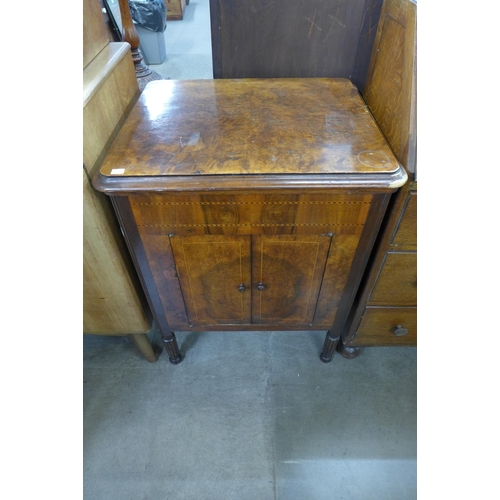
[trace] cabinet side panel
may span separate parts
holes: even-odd
[[[145,299],[116,221],[110,201],[107,197],[93,189],[83,169],[83,199],[84,203],[83,222],[83,327],[84,333],[105,334],[118,334],[147,333],[151,326],[151,322],[147,317],[143,306]]]
[[[188,321],[182,294],[177,277],[176,268],[168,235],[153,235],[140,231],[141,237],[159,297],[170,328],[174,329],[187,326]]]
[[[340,235],[334,236],[329,254],[317,307],[314,323],[319,328],[330,328],[334,321],[338,306],[350,272],[353,260],[360,237],[359,235]]]
[[[407,203],[404,209],[403,214],[396,230],[393,240],[391,241],[391,245],[396,246],[404,247],[417,245],[417,192],[409,192]]]

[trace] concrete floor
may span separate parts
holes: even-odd
[[[124,337],[84,336],[84,498],[88,500],[324,500],[403,500],[416,498],[416,348],[369,348],[353,361],[335,355],[331,364],[323,364],[318,358],[325,332],[215,332],[211,333],[177,333],[179,345],[185,358],[179,366],[171,365],[164,351],[154,365],[143,360],[131,341]],[[160,342],[154,329],[150,334],[153,342]]]

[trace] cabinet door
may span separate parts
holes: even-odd
[[[252,322],[259,324],[286,324],[291,323],[296,326],[312,324],[331,239],[331,235],[307,236],[286,235],[280,236],[268,236],[254,235],[252,239],[252,258],[253,262],[252,271]]]
[[[235,324],[250,323],[251,308],[250,259],[250,236],[175,236],[170,239],[174,255],[177,271],[190,325]]]

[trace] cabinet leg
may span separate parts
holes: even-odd
[[[357,357],[361,352],[361,348],[357,347],[352,347],[346,346],[341,342],[340,341],[337,345],[337,350],[344,358],[349,359],[353,359]]]
[[[320,360],[325,363],[331,362],[332,357],[341,336],[338,335],[334,337],[331,334],[329,330],[326,335],[322,351],[320,355]]]
[[[169,332],[171,333],[167,336],[168,335],[162,335],[162,339],[164,344],[165,349],[169,357],[170,362],[173,364],[178,364],[182,361],[182,357],[179,350],[176,338],[173,332]]]
[[[146,334],[130,334],[129,336],[133,341],[137,348],[141,353],[149,362],[153,363],[157,361],[158,352],[155,352],[155,350],[151,344]]]

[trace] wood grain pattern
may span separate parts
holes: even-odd
[[[86,174],[82,170],[83,178],[83,200],[84,204],[83,223],[83,327],[84,333],[111,334],[147,333],[151,327],[151,320],[147,317],[139,295],[142,292],[134,269],[125,248],[109,199],[92,188]]]
[[[317,301],[331,240],[330,234],[322,236],[252,236],[253,247],[252,312],[252,322],[268,324],[279,323],[291,323],[296,327],[305,324],[312,326]],[[263,288],[261,291],[257,287],[260,283]]]
[[[395,233],[389,244],[393,247],[400,247],[404,249],[416,249],[417,243],[417,191],[410,191],[405,203],[402,214],[395,229]]]
[[[150,234],[160,234],[173,233],[178,235],[227,234],[321,234],[333,232],[337,234],[361,234],[370,207],[371,195],[351,194],[313,195],[308,194],[292,195],[275,194],[217,195],[154,195],[130,196],[131,202],[137,223],[143,232]]]
[[[187,5],[186,0],[165,0],[165,4],[167,9],[167,19],[172,21],[177,20],[183,20],[185,11]]]
[[[408,0],[386,0],[383,6],[367,79],[366,87],[363,96],[371,111],[400,162],[411,172],[415,172],[416,154],[416,5]]]
[[[358,328],[358,333],[355,339],[348,345],[355,346],[387,346],[398,345],[413,346],[417,344],[417,308],[374,308],[370,307],[365,310],[361,323]],[[399,325],[408,330],[407,334],[399,337],[394,335],[395,329]]]
[[[102,80],[97,89],[92,94],[91,98],[85,102],[87,93],[84,87],[83,130],[83,160],[87,171],[91,177],[97,172],[99,162],[106,153],[109,145],[118,132],[129,111],[139,95],[139,91],[132,60],[129,51],[120,52],[121,60],[114,64],[113,71],[103,70],[102,65],[97,69],[93,70],[93,63],[89,64],[84,72],[91,72],[95,77],[83,80],[91,83],[101,75]],[[116,43],[115,46],[125,46],[128,44]],[[96,58],[94,62],[99,65],[100,61]],[[110,56],[115,52],[109,51]]]
[[[100,169],[102,175],[117,178],[135,176],[187,176],[265,174],[384,174],[399,172],[400,166],[354,85],[345,79],[312,79],[156,81],[149,83],[121,129]]]
[[[413,252],[409,253],[403,252],[388,252],[382,265],[382,267],[368,302],[369,306],[381,305],[406,306],[417,306],[417,254]]]
[[[85,22],[83,24],[83,69],[109,44],[109,36],[104,21],[99,0],[83,0],[83,18]]]
[[[396,345],[416,345],[416,328],[417,224],[417,184],[415,179],[416,165],[416,4],[409,0],[385,0],[383,7],[367,81],[365,99],[400,161],[409,170],[409,180],[393,196],[370,265],[367,269],[354,306],[350,314],[351,323],[342,340],[345,346]],[[405,317],[411,324],[410,334],[397,338],[390,332],[397,322],[401,323]],[[416,306],[412,308],[394,307],[403,305]],[[373,303],[383,307],[372,308]],[[407,317],[397,316],[404,313]]]
[[[207,325],[230,324],[242,324],[251,322],[250,315],[251,281],[250,268],[251,264],[250,255],[250,236],[192,236],[190,237],[174,237],[170,239],[174,254],[176,266],[188,314],[190,324]],[[239,290],[240,285],[244,287],[244,291]]]

